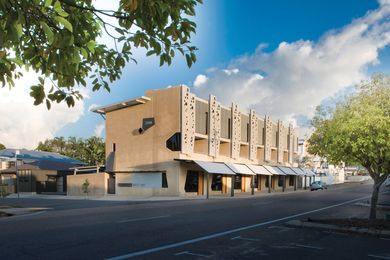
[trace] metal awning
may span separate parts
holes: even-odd
[[[255,173],[249,168],[246,165],[242,164],[229,163],[225,163],[233,172],[237,174],[250,175],[255,175]]]
[[[306,175],[305,170],[304,172],[301,168],[295,167],[291,167],[292,170],[298,175],[305,176]]]
[[[264,166],[268,171],[274,175],[287,175],[281,171],[278,167],[274,166],[270,166],[264,165]]]
[[[254,173],[262,175],[272,175],[267,169],[260,165],[250,165],[246,164],[247,167],[251,169]]]
[[[279,169],[283,171],[286,175],[297,175],[290,167],[280,166],[278,166]]]
[[[306,176],[315,176],[315,174],[312,170],[304,168],[301,168],[305,173]]]
[[[138,97],[120,102],[108,105],[95,108],[91,109],[91,111],[97,113],[101,114],[105,114],[105,113],[120,109],[136,105],[143,104],[151,100],[149,97],[143,96],[139,96],[141,97]]]
[[[194,161],[195,163],[205,171],[211,174],[220,174],[235,175],[235,173],[228,167],[223,163],[208,162],[202,161]]]

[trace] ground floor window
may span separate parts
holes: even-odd
[[[194,171],[187,171],[187,173],[185,185],[185,192],[198,192],[199,179],[199,175],[198,172]]]
[[[270,176],[266,176],[265,187],[267,187],[267,189],[270,185]]]
[[[235,178],[234,189],[241,189],[242,185],[242,176],[240,175],[235,175],[234,178]]]
[[[212,180],[211,189],[214,191],[222,191],[222,175],[216,174],[212,174]]]
[[[280,175],[277,177],[279,177],[278,180],[278,187],[282,187],[283,186],[284,176]]]
[[[167,172],[163,172],[162,175],[162,188],[168,188],[168,183],[166,173]]]
[[[254,178],[253,187],[258,188],[259,186],[258,185],[260,181],[259,179],[262,177],[258,175],[256,175],[252,178]]]
[[[296,177],[292,176],[289,176],[289,186],[294,186],[294,178]]]

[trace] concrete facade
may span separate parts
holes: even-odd
[[[164,89],[146,91],[145,96],[92,110],[105,116],[106,124],[106,153],[107,159],[106,172],[115,175],[116,194],[126,196],[189,196],[204,195],[207,188],[207,177],[209,186],[210,194],[231,194],[232,185],[236,186],[234,192],[251,192],[252,176],[242,175],[236,176],[233,184],[232,176],[224,175],[208,174],[193,161],[233,163],[259,165],[259,164],[292,166],[294,157],[298,151],[298,139],[296,130],[290,125],[285,125],[280,121],[273,121],[267,116],[258,116],[254,110],[243,113],[235,103],[228,107],[220,104],[215,96],[210,95],[209,100],[204,100],[197,97],[185,85]],[[258,185],[254,188],[259,192],[266,191],[267,176],[258,175],[253,177]],[[272,190],[283,190],[278,183],[278,176],[273,176],[271,182]],[[286,189],[291,188],[286,176]]]

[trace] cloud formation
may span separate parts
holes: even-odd
[[[94,135],[97,137],[102,137],[103,130],[105,129],[105,122],[101,123],[100,123],[96,125],[94,131]]]
[[[280,119],[296,123],[301,116],[312,116],[314,109],[321,101],[334,95],[346,87],[359,83],[363,79],[367,78],[367,66],[379,63],[378,57],[379,51],[390,44],[390,0],[382,0],[378,9],[370,12],[340,29],[327,32],[317,41],[300,40],[295,42],[281,42],[277,48],[271,52],[264,52],[264,44],[260,45],[252,55],[245,55],[231,61],[227,69],[209,69],[205,75],[198,75],[193,85],[193,91],[198,95],[206,99],[209,93],[215,95],[223,104],[228,105],[232,102],[237,103],[243,109],[254,108],[258,115],[268,114],[275,119]]]
[[[48,111],[45,105],[33,106],[33,99],[29,96],[30,89],[29,87],[37,81],[37,76],[33,73],[24,72],[24,77],[15,82],[15,87],[10,90],[8,87],[0,88],[0,142],[9,148],[22,148],[33,149],[37,146],[39,141],[54,137],[55,133],[67,124],[77,122],[84,113],[84,101],[77,101],[74,108],[68,108],[64,101],[60,104],[53,103],[52,108]]]

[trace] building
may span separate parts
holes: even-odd
[[[17,188],[19,185],[19,192],[44,193],[62,193],[66,192],[67,182],[66,176],[74,173],[73,172],[72,167],[84,165],[81,161],[55,153],[28,150],[24,149],[16,150],[17,149],[5,149],[0,151],[0,182],[7,191],[9,193],[17,192]],[[18,172],[19,181],[17,184],[17,175]],[[20,153],[15,157],[16,151]],[[15,162],[17,162],[17,167],[15,167]]]
[[[292,125],[286,126],[280,121],[272,121],[269,116],[259,117],[253,109],[248,113],[242,112],[235,103],[229,107],[221,105],[212,94],[207,101],[196,97],[185,85],[166,89],[146,91],[146,95],[118,103],[97,108],[92,111],[102,115],[106,121],[106,171],[115,178],[115,191],[116,195],[135,196],[191,196],[211,194],[234,194],[234,192],[265,192],[289,189],[297,189],[297,179],[313,173],[297,168],[291,168],[294,156],[298,150],[298,136]]]
[[[336,165],[328,163],[327,158],[324,158],[317,155],[313,155],[308,153],[308,149],[309,145],[308,141],[304,139],[299,139],[299,159],[302,164],[305,164],[305,167],[311,168],[314,173],[315,171],[315,179],[320,180],[329,184],[345,183],[345,177],[344,164]]]

